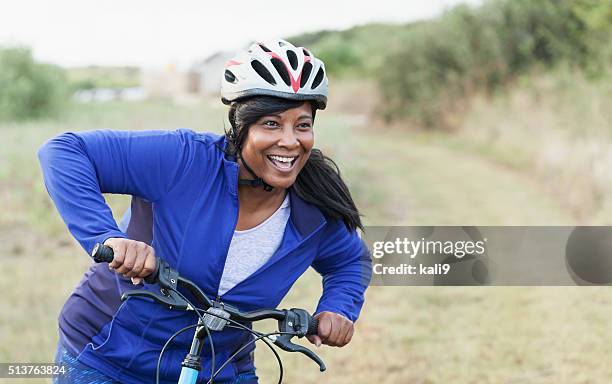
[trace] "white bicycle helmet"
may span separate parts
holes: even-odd
[[[286,41],[279,39],[273,41],[253,43],[246,51],[241,51],[232,59],[227,62],[222,80],[221,94],[223,103],[227,104],[245,97],[260,95],[274,96],[296,100],[307,100],[314,101],[318,109],[325,109],[327,101],[328,81],[323,62],[315,57],[306,49],[302,47],[297,47]]]

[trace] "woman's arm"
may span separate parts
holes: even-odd
[[[352,335],[352,325],[357,319],[364,301],[364,294],[371,278],[371,259],[368,249],[355,231],[350,232],[340,220],[329,223],[321,241],[318,255],[313,262],[312,267],[323,276],[323,292],[315,312],[320,322],[318,335],[323,337],[323,342],[331,345],[341,346],[347,343]],[[325,337],[329,338],[327,343]]]
[[[89,254],[96,242],[103,243],[109,238],[125,238],[126,234],[119,230],[110,210],[101,193],[115,193],[136,195],[153,202],[164,196],[180,179],[192,158],[193,132],[187,130],[171,131],[142,131],[134,132],[102,130],[76,133],[65,133],[50,140],[40,148],[38,154],[46,187],[59,212],[70,231]]]

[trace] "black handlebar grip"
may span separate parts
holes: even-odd
[[[107,262],[109,263],[113,261],[114,257],[114,253],[112,248],[100,243],[96,243],[92,252],[92,257],[96,263]]]
[[[308,329],[306,335],[317,335],[318,331],[318,320],[312,317],[311,316],[309,320]]]
[[[100,243],[96,243],[92,252],[92,257],[96,263],[108,262],[109,263],[113,261],[114,257],[114,253],[112,248]],[[158,282],[159,266],[160,262],[156,259],[156,268],[154,272],[144,278],[145,282],[150,284],[154,284]]]

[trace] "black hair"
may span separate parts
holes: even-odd
[[[326,156],[318,148],[312,148],[309,158],[297,177],[292,187],[297,195],[307,202],[316,206],[328,217],[335,219],[341,219],[349,230],[363,229],[360,214],[352,198],[348,188],[340,176],[339,168],[333,160]],[[248,134],[249,127],[263,116],[279,113],[302,105],[304,101],[286,99],[269,96],[256,96],[233,102],[230,106],[228,116],[231,126],[225,133],[228,143],[226,153],[237,157]],[[313,121],[316,114],[316,106],[311,102]]]

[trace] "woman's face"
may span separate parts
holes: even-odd
[[[299,107],[275,114],[263,116],[249,128],[248,134],[242,147],[242,155],[250,168],[268,184],[277,188],[289,188],[295,181],[297,176],[308,160],[311,150],[314,144],[313,120],[310,102],[305,102]],[[242,177],[252,177],[242,166],[240,170]]]

